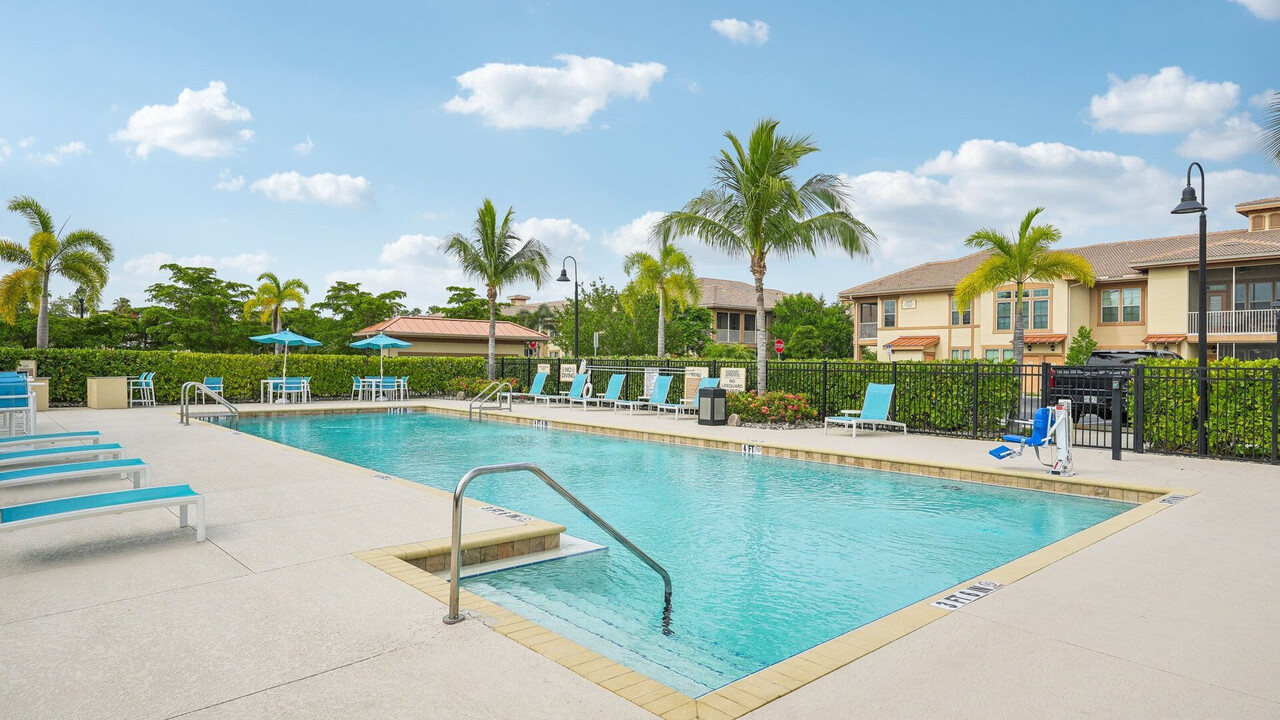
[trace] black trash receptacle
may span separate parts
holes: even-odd
[[[720,388],[701,388],[698,393],[698,424],[703,425],[725,425],[727,421],[727,390]]]

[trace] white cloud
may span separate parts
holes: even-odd
[[[649,211],[624,225],[602,236],[602,243],[619,255],[623,256],[636,251],[654,252],[654,245],[651,235],[653,225],[666,214],[661,211]]]
[[[350,207],[360,207],[370,205],[372,201],[371,184],[364,176],[353,177],[346,174],[323,173],[307,176],[294,172],[279,173],[254,181],[250,186],[251,191],[258,192],[275,201],[288,202],[314,203]]]
[[[1280,0],[1233,0],[1233,1],[1247,8],[1252,14],[1261,19],[1268,20],[1280,20]]]
[[[1214,83],[1199,81],[1184,73],[1180,66],[1164,67],[1154,76],[1140,74],[1126,80],[1113,75],[1108,78],[1110,87],[1105,95],[1092,97],[1090,105],[1090,113],[1095,129],[1144,134],[1184,132],[1213,125],[1225,117],[1239,102],[1240,86],[1231,82]]]
[[[302,155],[308,155],[314,147],[314,143],[308,134],[305,141],[294,145],[292,149],[295,154]]]
[[[561,67],[532,66],[517,64],[489,63],[455,77],[463,93],[446,102],[443,107],[449,112],[480,115],[488,126],[504,129],[540,128],[573,131],[585,127],[593,114],[606,108],[613,97],[647,99],[651,85],[663,79],[667,67],[658,63],[633,63],[627,67],[599,57],[585,58],[568,54],[555,56]]]
[[[235,279],[243,279],[252,280],[268,269],[276,259],[267,252],[245,253],[217,258],[201,254],[177,257],[167,252],[155,252],[138,256],[125,261],[122,266],[124,273],[140,282],[161,280],[168,277],[167,272],[160,269],[162,265],[172,263],[193,267],[212,267],[221,274],[230,276]]]
[[[733,18],[726,18],[712,21],[710,25],[713,30],[733,42],[747,44],[764,44],[769,39],[769,26],[761,20],[755,20],[750,23]]]
[[[1141,158],[1081,149],[1058,143],[1037,143],[1025,146],[990,140],[969,140],[956,151],[944,151],[913,171],[878,171],[844,178],[852,193],[854,213],[874,230],[882,240],[873,260],[880,272],[967,253],[962,239],[980,227],[1012,228],[1032,207],[1046,206],[1045,220],[1064,230],[1064,246],[1192,232],[1193,228],[1169,213],[1185,180],[1148,163]],[[1280,177],[1237,170],[1210,173],[1207,179],[1220,210],[1213,222],[1234,227],[1230,205],[1244,200],[1280,194]]]
[[[1274,102],[1280,101],[1280,92],[1272,88],[1266,90],[1251,97],[1248,102],[1249,106],[1259,109],[1266,109]]]
[[[0,137],[0,162],[5,162],[12,153],[12,149],[8,143],[4,138]]]
[[[515,223],[514,228],[518,236],[525,240],[537,239],[549,248],[553,256],[563,256],[569,254],[581,255],[590,239],[590,232],[568,218],[544,218],[532,217],[526,220]]]
[[[396,241],[383,245],[379,259],[382,264],[389,265],[402,265],[423,266],[439,260],[441,256],[439,248],[442,241],[438,237],[419,234],[406,234],[400,236]]]
[[[1176,152],[1184,157],[1217,161],[1226,161],[1254,151],[1259,147],[1261,128],[1252,121],[1248,112],[1227,119],[1218,125],[1208,128],[1199,128],[1192,131],[1176,149]]]
[[[210,158],[228,155],[253,137],[253,130],[236,127],[252,120],[250,111],[226,97],[226,83],[212,80],[205,89],[194,91],[185,87],[174,105],[148,105],[134,112],[127,121],[126,126],[112,135],[113,140],[135,144],[133,150],[138,156],[146,158],[154,148],[163,148],[187,157]]]
[[[23,149],[31,147],[35,142],[36,138],[33,136],[25,136],[19,141],[18,146]]]
[[[230,169],[225,169],[219,172],[219,179],[213,187],[217,190],[228,192],[236,192],[243,188],[245,181],[244,177],[241,175],[232,176]]]
[[[53,151],[46,153],[29,153],[27,157],[29,161],[41,164],[53,166],[59,165],[66,158],[92,153],[83,141],[72,141],[55,147]],[[20,142],[21,147],[29,147],[31,143],[24,145]],[[24,142],[33,138],[25,138]]]

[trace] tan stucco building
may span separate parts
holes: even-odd
[[[381,333],[411,343],[409,348],[388,350],[389,356],[473,356],[488,355],[488,320],[457,319],[433,316],[396,316],[390,319],[365,328],[354,334],[361,338]],[[496,354],[500,356],[515,356],[538,355],[544,350],[549,340],[548,335],[501,319],[496,325]],[[537,348],[531,347],[530,343],[537,343]]]
[[[713,315],[712,339],[719,343],[756,345],[756,292],[753,284],[737,281],[699,277],[701,294],[698,305],[709,309]],[[771,321],[773,309],[778,300],[786,296],[786,292],[765,288],[764,295],[766,317],[765,322],[766,330]]]
[[[1091,289],[1072,279],[1025,285],[1025,362],[1062,363],[1068,339],[1082,326],[1088,326],[1101,349],[1167,349],[1188,357],[1196,352],[1198,234],[1061,248],[1089,259],[1098,280]],[[1012,356],[1012,286],[981,296],[966,313],[957,312],[953,300],[954,287],[987,256],[984,252],[956,259],[922,264],[843,291],[838,297],[849,306],[854,319],[855,356],[862,357],[867,349],[874,349],[878,358],[904,360],[963,359],[974,358],[1005,359]],[[1247,219],[1247,228],[1208,233],[1208,336],[1210,357],[1274,357],[1276,324],[1272,303],[1280,300],[1280,197],[1237,204],[1236,211]]]

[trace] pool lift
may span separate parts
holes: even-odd
[[[1015,448],[1002,445],[990,450],[989,454],[999,460],[1021,456],[1027,447],[1032,448],[1041,464],[1050,467],[1049,474],[1059,476],[1075,476],[1071,451],[1072,425],[1070,401],[1063,399],[1053,406],[1036,409],[1032,422],[1015,420],[1017,424],[1030,425],[1032,430],[1030,437],[1015,435],[1003,435],[1003,441],[1016,444]],[[1040,449],[1051,446],[1057,448],[1053,463],[1046,462],[1040,455]]]

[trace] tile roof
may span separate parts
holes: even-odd
[[[360,336],[367,336],[382,332],[393,337],[450,338],[459,339],[488,339],[488,320],[478,320],[420,316],[396,316],[388,320],[367,327],[353,334]],[[533,341],[548,341],[549,336],[508,321],[499,320],[496,324],[496,338],[500,340]]]
[[[729,280],[700,277],[701,298],[698,304],[703,307],[716,308],[754,309],[756,305],[756,297],[754,285],[750,283]],[[765,310],[771,310],[779,299],[786,296],[786,292],[765,288]]]
[[[1155,343],[1159,344],[1168,343],[1175,343],[1187,339],[1188,336],[1184,334],[1151,334],[1144,337],[1142,343]]]
[[[1053,343],[1064,342],[1067,336],[1064,334],[1024,334],[1024,343],[1029,344],[1049,344]]]
[[[552,300],[541,302],[525,303],[521,305],[512,305],[499,308],[499,314],[506,316],[513,316],[517,315],[522,311],[536,312],[541,307],[546,307],[553,312],[562,308],[568,304],[569,300]]]
[[[1084,256],[1093,266],[1097,277],[1102,280],[1141,276],[1140,268],[1164,264],[1184,264],[1198,258],[1198,234],[1105,243],[1060,249]],[[838,296],[848,298],[923,291],[952,289],[989,254],[984,251],[949,260],[924,263],[842,291]],[[1208,234],[1209,260],[1216,261],[1269,256],[1280,257],[1280,230],[1248,232],[1242,229],[1213,232]]]
[[[940,341],[940,337],[936,335],[930,336],[902,336],[888,341],[884,344],[895,350],[913,348],[925,348],[936,344]]]
[[[1245,210],[1264,208],[1274,205],[1280,207],[1280,197],[1272,197],[1243,202],[1236,205],[1235,209],[1243,215]]]

